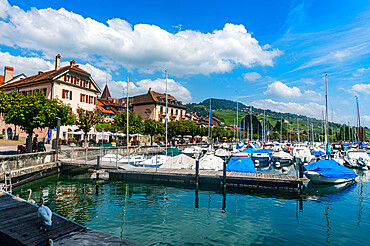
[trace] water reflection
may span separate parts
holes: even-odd
[[[197,244],[202,245],[266,245],[311,244],[315,245],[330,244],[341,245],[356,240],[360,245],[365,241],[366,229],[370,226],[366,211],[369,207],[369,199],[366,195],[370,190],[366,184],[368,172],[360,172],[359,183],[347,183],[336,185],[320,185],[310,184],[300,193],[253,189],[240,190],[229,187],[225,189],[217,187],[186,188],[182,186],[168,186],[95,180],[90,179],[89,175],[62,175],[49,178],[14,189],[15,193],[27,200],[28,193],[21,193],[19,189],[25,190],[29,188],[33,189],[32,199],[38,201],[41,196],[47,199],[47,204],[53,211],[81,224],[114,235],[123,239],[129,239],[143,244],[160,245],[158,244],[175,245]],[[356,230],[352,228],[357,223]]]

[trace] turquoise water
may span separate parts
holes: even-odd
[[[29,188],[33,190],[32,197],[37,203],[42,195],[52,211],[90,228],[146,245],[337,245],[369,245],[368,235],[370,226],[369,171],[359,173],[358,183],[336,186],[309,186],[302,195],[291,193],[264,192],[251,190],[241,194],[230,192],[225,195],[216,190],[200,190],[197,197],[194,189],[148,184],[129,183],[112,181],[98,181],[91,179],[89,174],[57,175],[16,188],[13,193],[27,199],[29,193],[23,191]]]

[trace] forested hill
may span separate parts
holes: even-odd
[[[231,124],[232,120],[231,118],[233,114],[232,112],[235,112],[235,119],[236,115],[237,103],[233,101],[224,99],[217,99],[211,98],[212,106],[212,111],[215,116],[227,124]],[[270,110],[266,110],[265,113],[267,118],[274,120],[286,119],[291,122],[296,122],[298,118],[300,122],[303,123],[308,121],[315,126],[322,126],[322,120],[317,119],[309,117],[302,115],[298,115],[289,113],[285,113],[277,112]],[[187,104],[187,112],[191,112],[195,113],[199,116],[205,116],[209,114],[209,98],[199,103],[195,103]],[[239,117],[243,117],[244,115],[249,114],[251,106],[247,106],[244,104],[239,102],[238,106],[239,110]],[[252,107],[252,111],[254,115],[258,115],[262,116],[264,114],[264,110],[258,108]],[[340,127],[340,124],[334,123],[329,124],[337,128]]]

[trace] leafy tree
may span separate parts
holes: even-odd
[[[85,110],[84,109],[79,107],[78,109],[77,107],[77,117],[76,124],[79,128],[81,130],[85,133],[84,138],[85,146],[89,146],[87,144],[87,134],[91,129],[93,127],[98,123],[102,122],[103,121],[103,117],[102,116],[101,111],[96,108],[95,109],[91,111]]]
[[[108,123],[97,123],[95,127],[95,128],[98,132],[102,132],[104,127],[104,131],[115,132],[117,132],[117,127],[115,125]]]
[[[129,115],[129,134],[142,133],[143,133],[144,129],[144,126],[142,118],[139,114],[138,117],[134,112],[130,112]],[[115,116],[114,121],[113,126],[114,124],[117,128],[118,129],[124,131],[122,132],[126,132],[126,121],[127,123],[126,116],[126,111]]]
[[[26,144],[26,152],[32,152],[32,136],[35,128],[39,128],[41,129],[46,127],[53,128],[57,127],[57,117],[61,118],[61,125],[73,125],[75,120],[70,108],[57,99],[47,99],[43,93],[39,91],[28,95],[23,95],[15,91],[8,93],[0,90],[0,113],[2,113],[5,123],[17,125],[28,134]]]
[[[153,137],[153,136],[161,134],[165,134],[165,125],[161,122],[150,119],[148,119],[144,121],[144,134],[150,135],[150,140],[152,145]]]

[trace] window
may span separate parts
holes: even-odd
[[[171,108],[171,114],[173,114],[173,108]]]
[[[176,116],[178,114],[178,110],[176,108]]]
[[[160,107],[160,113],[163,113],[163,107]]]
[[[67,99],[72,100],[72,91],[67,90],[63,89],[62,92],[62,97],[63,99]]]
[[[80,85],[80,79],[78,77],[77,80],[76,85]]]
[[[86,95],[82,94],[80,94],[80,102],[81,102],[85,103],[86,101]]]
[[[94,103],[94,97],[90,96],[89,97],[89,103],[92,104]]]

